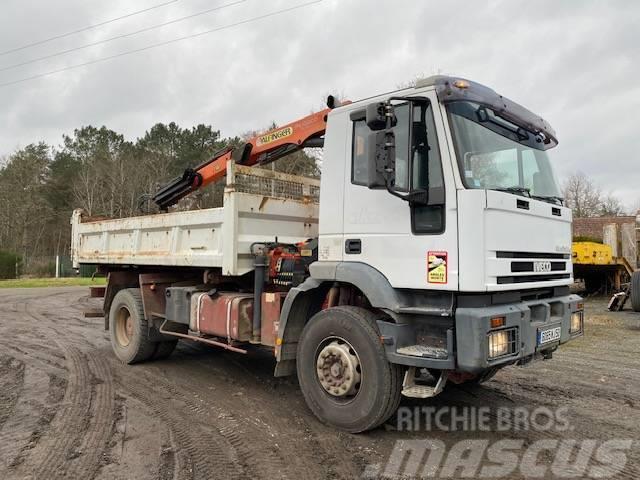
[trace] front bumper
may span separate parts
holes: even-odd
[[[532,359],[537,355],[553,351],[561,344],[583,335],[584,323],[579,331],[570,332],[571,314],[581,310],[582,298],[576,295],[566,296],[479,308],[457,308],[455,317],[456,335],[457,370],[466,372],[475,373],[497,366]],[[503,330],[516,333],[516,343],[512,352],[493,359],[489,357],[489,332]],[[539,332],[554,327],[560,327],[560,338],[538,346]],[[504,317],[504,325],[496,329],[491,328],[491,318]]]
[[[388,360],[392,363],[410,366],[474,373],[478,373],[491,368],[531,360],[541,355],[546,355],[554,350],[561,344],[583,335],[584,321],[579,331],[570,332],[571,314],[582,309],[582,298],[576,295],[567,295],[557,297],[480,307],[461,307],[456,309],[452,325],[439,327],[441,341],[436,345],[420,345],[418,330],[421,322],[430,323],[430,318],[416,319],[407,323],[394,323],[379,321],[378,324]],[[509,338],[513,340],[510,351],[496,358],[491,358],[489,354],[489,334],[496,331],[505,331],[512,334]],[[538,345],[539,332],[560,326],[560,338]],[[491,328],[491,318],[504,317],[503,324],[496,328]],[[404,352],[412,350],[420,352],[420,348],[425,347],[423,355],[408,355]]]

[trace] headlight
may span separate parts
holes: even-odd
[[[492,359],[516,353],[517,349],[517,329],[511,327],[510,329],[502,330],[489,333],[488,338],[488,342],[489,358]]]
[[[571,313],[570,332],[572,334],[581,332],[583,328],[583,311],[579,311]]]

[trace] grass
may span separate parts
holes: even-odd
[[[101,286],[106,284],[106,278],[101,278],[99,277],[94,279],[88,278],[74,277],[72,278],[30,278],[18,279],[0,280],[0,288],[27,288],[50,287],[83,286]]]

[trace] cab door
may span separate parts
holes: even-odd
[[[345,162],[344,201],[344,261],[365,263],[380,271],[395,288],[454,290],[458,287],[457,247],[456,195],[449,151],[444,139],[444,125],[435,93],[423,93],[426,102],[400,102],[394,106],[398,124],[394,128],[396,144],[396,180],[393,189],[400,194],[406,194],[413,188],[429,188],[429,201],[427,205],[412,205],[383,188],[370,189],[367,185],[368,176],[367,143],[374,140],[366,124],[363,107],[351,111],[351,135],[348,152],[351,161]]]

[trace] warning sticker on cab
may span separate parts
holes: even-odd
[[[259,146],[277,141],[278,140],[291,136],[293,133],[293,127],[286,127],[279,130],[274,131],[264,135],[259,136],[256,142],[256,145]]]
[[[447,262],[447,252],[437,251],[429,251],[427,255],[427,280],[429,283],[446,284],[447,280],[448,267]]]

